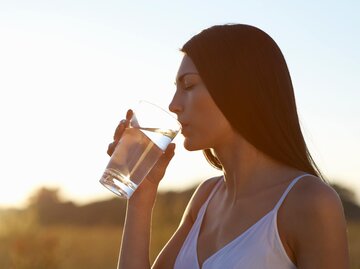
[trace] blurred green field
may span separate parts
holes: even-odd
[[[7,230],[7,233],[1,233],[0,240],[0,269],[9,269],[81,269],[116,268],[117,259],[121,236],[121,228],[113,226],[101,226],[91,227],[69,226],[40,227],[35,224],[18,224],[18,227],[11,227],[12,231]],[[351,256],[351,269],[360,269],[360,222],[358,223],[350,223],[348,227],[349,237],[349,244]],[[160,249],[170,236],[176,227],[164,229],[160,224],[157,229],[154,223],[154,232],[152,237],[151,260],[155,258]]]
[[[59,200],[57,190],[51,190],[41,189],[31,200],[26,210],[0,210],[0,269],[81,269],[116,268],[122,233],[122,226],[125,216],[126,203],[118,199],[106,200],[82,206],[77,206],[70,202],[63,202]],[[150,261],[154,261],[157,255],[176,229],[185,208],[194,190],[189,190],[181,193],[172,192],[159,194],[154,208],[150,254]],[[360,269],[360,223],[359,219],[360,209],[356,204],[349,202],[352,198],[351,192],[337,188],[342,197],[349,197],[343,200],[343,203],[348,222],[348,233],[351,265],[351,269]]]
[[[350,261],[351,269],[360,269],[360,222],[353,222],[348,224],[349,247],[350,253]]]

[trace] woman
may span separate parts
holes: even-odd
[[[176,114],[182,125],[182,132],[185,138],[184,145],[187,150],[203,150],[209,162],[223,171],[223,176],[207,180],[198,187],[188,205],[178,228],[157,258],[152,268],[173,268],[177,269],[206,268],[278,269],[293,268],[309,269],[314,268],[349,268],[346,227],[341,201],[335,191],[324,181],[307,148],[300,129],[291,79],[283,55],[274,41],[260,29],[247,25],[221,25],[206,29],[188,41],[183,47],[184,57],[177,74],[176,91],[169,109]],[[118,268],[150,268],[149,251],[151,216],[158,185],[174,152],[175,145],[171,145],[160,160],[128,202],[126,218]],[[122,122],[117,129],[113,142],[109,148],[110,156],[132,113],[128,113],[127,120]]]

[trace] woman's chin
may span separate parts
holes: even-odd
[[[189,140],[191,139],[185,138],[184,143],[184,145],[183,143],[185,149],[189,151],[193,151],[202,150],[203,148],[196,144],[191,141]]]

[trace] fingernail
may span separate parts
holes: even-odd
[[[130,119],[133,113],[133,112],[130,108],[127,112],[126,117],[126,119]]]

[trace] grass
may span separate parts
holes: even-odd
[[[350,268],[353,269],[360,269],[360,222],[353,222],[348,224],[348,238],[349,242],[350,262]]]
[[[2,237],[0,240],[0,268],[5,269],[28,269],[32,268],[43,269],[47,268],[58,269],[78,269],[85,268],[89,269],[108,268],[116,268],[118,252],[120,244],[121,234],[121,229],[117,227],[59,227],[55,227],[38,229],[25,234],[21,233],[8,237]]]
[[[121,238],[121,228],[112,226],[98,226],[92,227],[68,226],[41,227],[28,220],[27,222],[14,224],[8,230],[0,229],[0,268],[5,269],[28,269],[32,268],[41,269],[49,268],[56,269],[75,269],[116,268],[118,254]],[[349,246],[351,258],[351,269],[360,269],[360,222],[356,223],[349,223],[348,227],[349,241]],[[155,229],[152,238],[152,245],[151,260],[153,261],[161,247],[167,240],[175,228],[164,230],[159,228]]]

